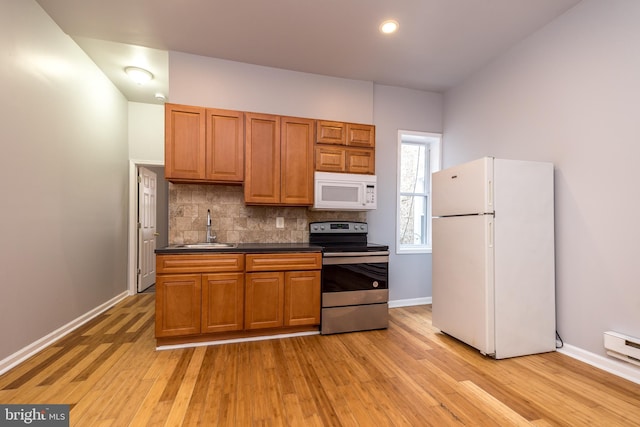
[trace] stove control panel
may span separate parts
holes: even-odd
[[[367,223],[362,222],[344,221],[346,222],[332,221],[325,221],[323,222],[313,222],[309,224],[309,229],[311,234],[316,234],[327,233],[338,234],[367,233],[368,231]]]

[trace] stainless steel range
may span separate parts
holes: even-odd
[[[328,334],[388,328],[388,265],[389,255],[388,246],[370,243],[367,242],[368,224],[361,222],[350,222],[329,221],[310,223],[310,243],[323,247],[321,333]]]

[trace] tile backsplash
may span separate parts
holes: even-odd
[[[217,236],[216,241],[227,243],[253,243],[258,242],[281,243],[303,243],[309,240],[308,224],[315,221],[334,220],[366,221],[366,212],[332,211],[312,211],[305,207],[284,207],[248,206],[244,204],[243,187],[238,185],[215,185],[177,184],[169,183],[169,244],[183,244],[204,242],[206,238],[206,225],[207,209],[211,209],[212,225],[212,233]],[[276,217],[284,217],[284,229],[276,229]]]

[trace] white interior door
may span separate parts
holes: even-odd
[[[157,189],[157,175],[153,172],[143,167],[139,167],[138,172],[138,255],[138,275],[137,286],[138,292],[142,292],[155,283],[156,278],[155,265],[155,260],[156,238],[158,235],[156,217]]]
[[[491,354],[495,352],[494,318],[493,215],[470,215],[456,217],[434,218],[432,233],[433,244],[432,323],[434,327],[478,349],[485,354]]]

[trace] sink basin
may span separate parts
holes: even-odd
[[[230,248],[234,248],[238,245],[234,243],[195,243],[193,244],[189,244],[175,245],[175,248],[196,249],[203,249]]]

